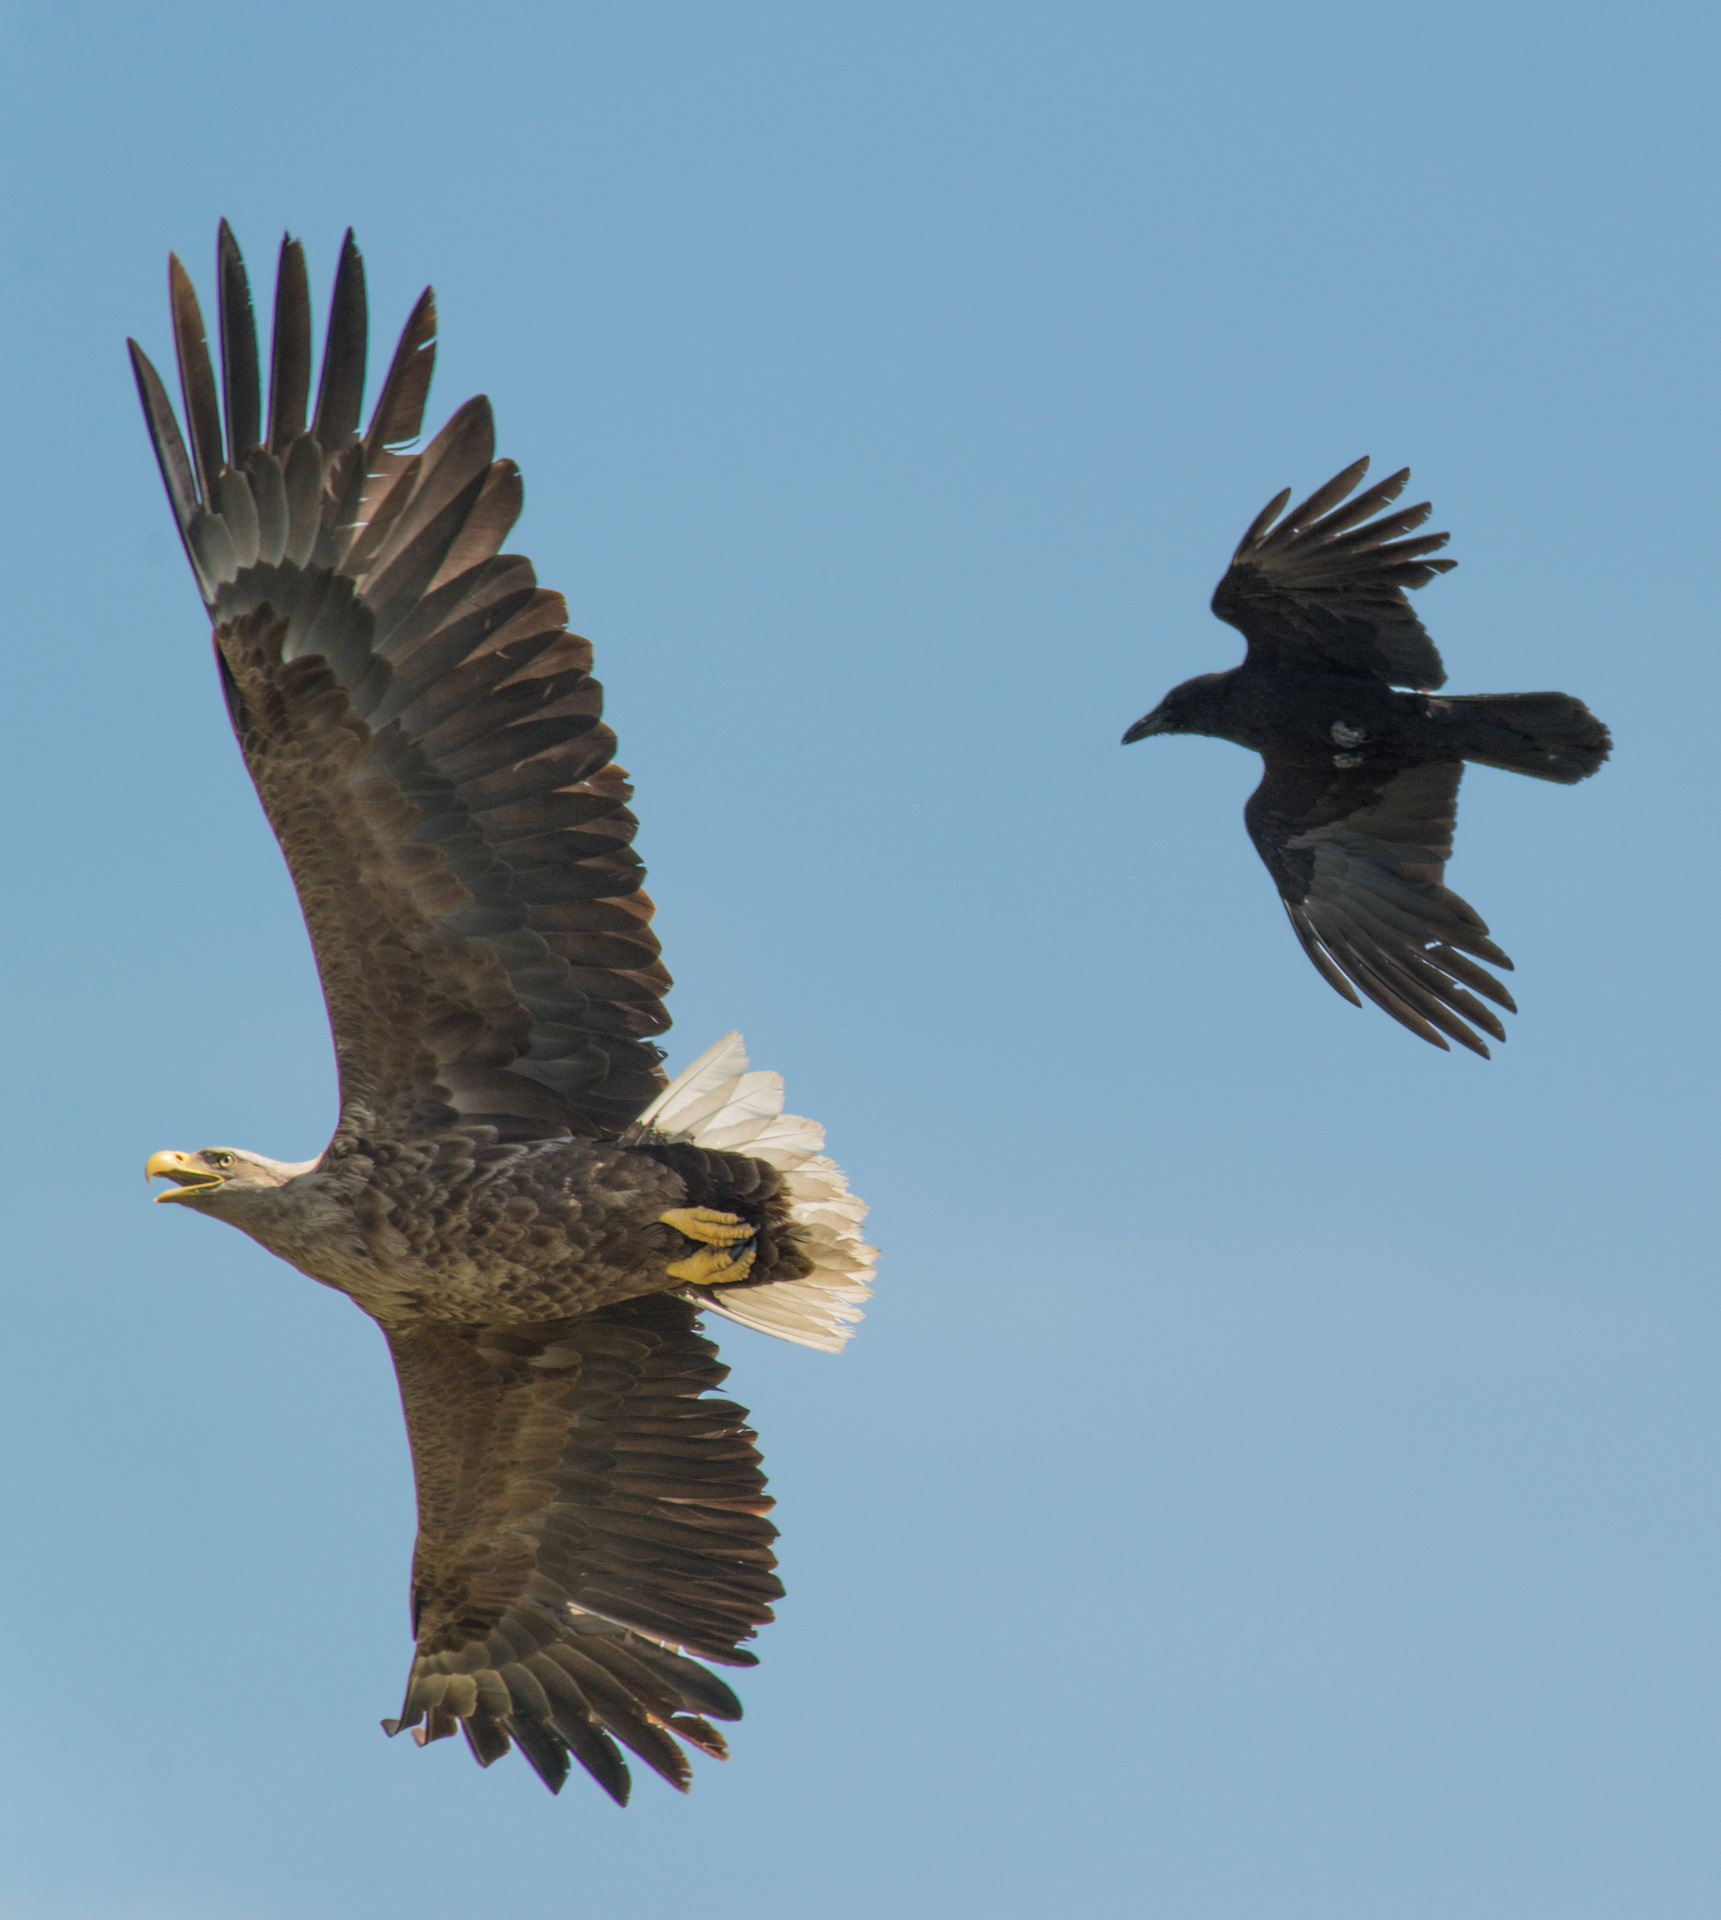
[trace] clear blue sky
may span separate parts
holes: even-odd
[[[1693,4],[784,5],[57,4],[11,17],[0,99],[4,456],[6,1336],[0,1347],[1,1920],[468,1920],[475,1912],[721,1920],[1710,1920],[1721,1911],[1721,1316],[1715,1266],[1716,12]],[[850,1168],[884,1252],[874,1314],[840,1360],[723,1334],[779,1495],[788,1599],[763,1641],[734,1755],[682,1800],[647,1777],[625,1816],[577,1779],[556,1802],[525,1768],[382,1739],[406,1674],[410,1471],[382,1342],[356,1312],[220,1227],[147,1204],[145,1154],[227,1140],[290,1159],[318,1151],[334,1117],[327,1031],[296,906],[233,746],[123,360],[128,331],[166,362],[165,254],[179,249],[205,284],[224,213],[264,282],[283,226],[307,239],[320,308],[343,226],[365,247],[379,332],[433,280],[445,329],[433,416],[486,389],[528,485],[520,542],[598,645],[676,987],[672,1065],[737,1025]],[[1238,818],[1257,765],[1220,742],[1116,742],[1172,682],[1238,655],[1204,603],[1241,528],[1280,485],[1311,487],[1361,452],[1412,468],[1463,564],[1419,601],[1459,690],[1569,688],[1614,726],[1616,761],[1576,791],[1472,771],[1451,876],[1515,958],[1522,1015],[1487,1066],[1344,1006],[1301,959]]]

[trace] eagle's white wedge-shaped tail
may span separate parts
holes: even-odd
[[[867,1205],[849,1190],[844,1173],[823,1152],[824,1128],[815,1121],[783,1112],[784,1084],[777,1072],[751,1071],[742,1035],[731,1031],[686,1068],[640,1116],[637,1126],[712,1150],[744,1153],[772,1165],[784,1175],[792,1220],[800,1227],[815,1270],[794,1280],[723,1290],[691,1289],[704,1307],[742,1325],[808,1347],[838,1352],[849,1338],[871,1291],[870,1275],[878,1254],[860,1234]]]

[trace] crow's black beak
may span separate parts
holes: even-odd
[[[1122,737],[1122,744],[1129,744],[1166,730],[1166,720],[1162,708],[1157,708],[1133,724]]]

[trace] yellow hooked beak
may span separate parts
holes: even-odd
[[[179,1200],[224,1185],[224,1178],[180,1151],[161,1151],[152,1155],[146,1163],[146,1182],[157,1177],[164,1177],[175,1182],[175,1186],[156,1196],[157,1203]]]

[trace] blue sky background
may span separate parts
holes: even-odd
[[[1709,1920],[1721,1912],[1721,1315],[1715,1292],[1715,12],[1695,4],[911,5],[57,4],[10,15],[0,105],[4,455],[6,1336],[0,1347],[1,1920],[464,1920],[477,1911],[678,1919]],[[147,1205],[145,1154],[227,1140],[288,1158],[317,1152],[333,1121],[333,1062],[298,911],[233,746],[123,360],[129,331],[166,365],[165,253],[179,249],[205,286],[224,212],[265,288],[283,226],[307,239],[319,309],[346,223],[367,251],[379,364],[418,287],[435,281],[444,331],[433,417],[483,388],[529,489],[519,541],[598,645],[676,987],[672,1065],[739,1025],[852,1172],[885,1253],[874,1314],[840,1360],[724,1333],[779,1496],[788,1598],[748,1681],[735,1755],[681,1800],[647,1774],[624,1815],[578,1779],[553,1801],[525,1768],[382,1739],[405,1675],[410,1470],[382,1341],[354,1310],[216,1226]],[[1256,762],[1220,742],[1116,743],[1172,682],[1238,655],[1204,603],[1243,525],[1281,484],[1308,489],[1362,452],[1412,467],[1463,565],[1419,601],[1459,691],[1567,687],[1613,725],[1616,761],[1579,790],[1472,771],[1451,876],[1517,960],[1521,1014],[1492,1064],[1438,1053],[1333,996],[1301,958],[1238,819]]]

